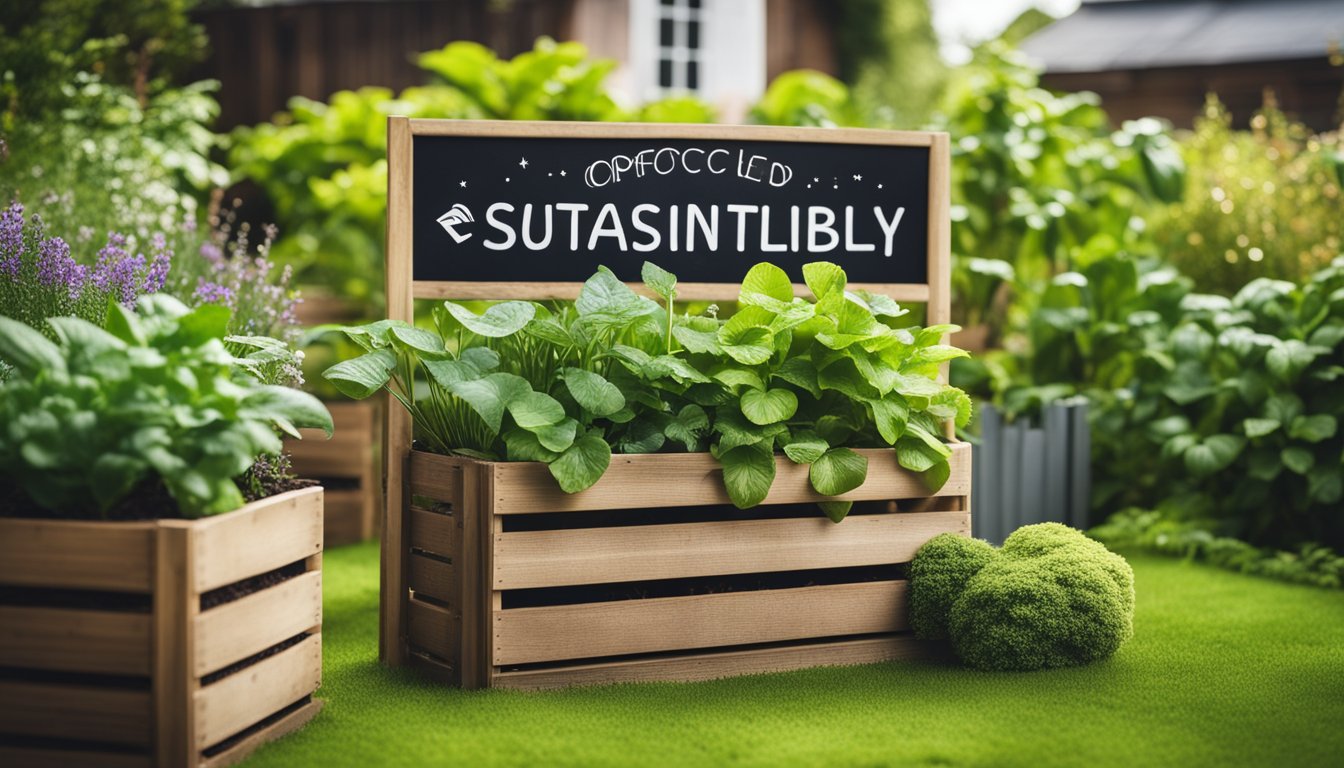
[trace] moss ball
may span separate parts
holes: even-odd
[[[1078,530],[1059,523],[1044,523],[1020,527],[1006,539],[1001,550],[1003,555],[1019,559],[1036,557],[1065,552],[1076,558],[1086,559],[1106,571],[1122,592],[1126,611],[1132,614],[1134,602],[1133,571],[1124,558],[1110,551],[1100,542],[1090,538]]]
[[[948,635],[948,618],[953,604],[965,589],[967,582],[996,557],[996,550],[986,542],[945,532],[925,543],[916,554],[909,567],[909,622],[917,637],[924,639],[946,639]]]
[[[1084,664],[1111,656],[1132,634],[1132,576],[1128,590],[1117,583],[1111,571],[1098,559],[1078,551],[1061,548],[1049,554],[1021,558],[1002,555],[979,572],[952,606],[948,626],[955,653],[970,666],[986,670],[1021,671]]]

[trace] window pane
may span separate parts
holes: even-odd
[[[674,39],[674,22],[670,19],[665,18],[660,21],[660,26],[659,45],[663,47],[671,47],[675,44]]]
[[[695,9],[701,8],[701,0],[689,0],[689,7]]]
[[[667,59],[661,59],[659,62],[659,86],[663,88],[671,88],[673,84],[673,62]]]
[[[661,0],[661,5],[666,6],[671,6],[675,5],[675,0]]]
[[[687,62],[686,67],[686,87],[691,90],[698,90],[698,74],[699,62],[693,60]]]
[[[700,21],[693,20],[688,22],[688,30],[687,47],[693,50],[700,49]]]

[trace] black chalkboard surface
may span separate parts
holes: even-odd
[[[930,282],[930,146],[843,142],[839,131],[831,142],[824,131],[811,131],[807,142],[741,138],[772,129],[724,129],[720,138],[622,137],[620,127],[606,127],[614,136],[547,136],[539,123],[536,136],[418,135],[412,130],[412,279],[417,282],[582,282],[603,264],[627,281],[638,281],[642,262],[651,260],[690,283],[737,283],[754,263],[770,260],[801,282],[801,264],[819,259],[843,266],[854,284],[922,284]]]

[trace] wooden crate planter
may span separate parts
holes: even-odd
[[[381,500],[377,447],[381,441],[380,402],[370,401],[325,402],[333,418],[334,432],[329,440],[321,430],[301,430],[304,440],[286,440],[286,449],[290,455],[294,470],[301,477],[317,479],[327,487],[325,498],[325,546],[332,547],[371,539],[378,535]]]
[[[311,488],[277,495],[224,515],[202,519],[107,522],[0,519],[0,766],[220,766],[235,763],[261,744],[296,729],[314,716],[322,704],[313,698],[321,673],[321,617],[322,488]],[[236,599],[221,601],[235,584],[256,578],[249,587],[263,586]]]
[[[466,687],[542,688],[578,684],[652,680],[693,680],[821,665],[863,663],[918,655],[922,650],[906,630],[904,564],[931,537],[944,531],[970,535],[971,446],[956,444],[948,483],[931,497],[918,477],[899,468],[891,451],[860,451],[869,457],[868,481],[844,498],[863,503],[839,526],[816,512],[806,469],[780,457],[773,489],[762,507],[740,512],[729,505],[717,463],[706,454],[616,455],[605,476],[589,490],[569,496],[558,489],[545,466],[533,463],[495,463],[416,452],[410,456],[402,552],[388,561],[408,584],[396,611],[385,611],[384,620],[399,622],[403,653],[410,662]]]

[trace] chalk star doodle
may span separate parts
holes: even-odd
[[[548,177],[551,177],[555,174],[548,172]]]
[[[862,181],[862,177],[863,178],[861,174],[854,174],[853,176],[853,180],[856,181]]]
[[[819,183],[819,178],[817,177],[813,177],[813,183]]]
[[[528,166],[528,162],[524,156],[520,161],[519,165],[524,169]]]
[[[562,177],[567,176],[567,172],[564,170],[563,169],[560,173],[560,174]]]
[[[459,182],[459,186],[462,188],[466,188],[468,183],[464,180],[463,180]]]
[[[450,210],[439,217],[437,221],[456,243],[460,244],[472,236],[470,232],[458,232],[456,227],[466,225],[474,222],[474,218],[468,209],[461,203],[455,203]]]
[[[511,182],[511,178],[510,177],[506,177],[505,179],[506,183]]]
[[[880,183],[876,185],[878,189],[883,189],[884,187],[884,185]]]

